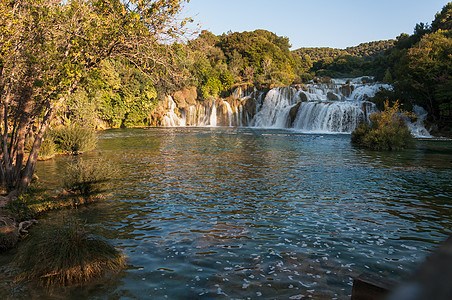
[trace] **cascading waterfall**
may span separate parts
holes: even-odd
[[[427,138],[431,137],[431,136],[424,126],[424,122],[426,118],[428,113],[422,107],[415,105],[413,108],[413,112],[417,117],[417,119],[413,122],[407,122],[408,127],[413,135],[417,137],[427,137]]]
[[[209,125],[213,127],[217,126],[217,120],[216,107],[216,103],[214,99],[212,104],[210,116],[209,121]]]
[[[228,118],[229,126],[232,126],[234,117],[234,114],[232,109],[230,105],[227,101],[223,101],[223,103],[226,107],[227,108]]]
[[[295,99],[293,96],[296,92],[295,88],[287,87],[282,88],[277,88],[270,90],[265,98],[261,108],[250,123],[250,126],[255,127],[261,127],[266,128],[270,127],[277,128],[287,128],[287,121],[289,113],[291,107],[296,104]]]
[[[168,111],[164,117],[162,122],[164,126],[248,126],[262,128],[289,128],[304,132],[321,133],[351,133],[361,122],[368,121],[371,114],[377,111],[375,105],[366,99],[373,97],[380,89],[392,89],[391,85],[375,83],[363,83],[363,78],[356,78],[352,79],[334,79],[327,83],[312,83],[295,87],[282,87],[274,88],[266,93],[255,89],[238,87],[234,92],[232,97],[227,99],[213,100],[200,101],[194,105],[177,110],[176,105],[171,97],[168,97]],[[419,107],[415,113],[422,118],[413,123],[407,123],[411,131],[415,136],[430,136],[428,132],[424,127],[422,122],[426,115],[426,111]]]
[[[295,129],[307,132],[345,133],[350,133],[361,123],[367,120],[370,114],[376,111],[375,104],[368,102],[303,102],[300,106],[292,127]]]
[[[166,127],[182,126],[186,126],[185,118],[179,118],[175,111],[176,109],[176,105],[172,97],[168,95],[167,99],[167,103],[168,111],[165,116],[164,116],[162,121],[162,125]]]

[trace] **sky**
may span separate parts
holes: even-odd
[[[289,37],[293,50],[303,47],[329,47],[342,49],[351,46],[356,46],[361,43],[381,40],[394,39],[402,33],[412,34],[415,25],[421,22],[430,24],[436,15],[449,1],[431,0],[192,0],[183,7],[183,15],[192,17],[201,28],[208,30],[217,35],[230,31],[234,32],[251,31],[258,29],[265,29],[278,35]]]

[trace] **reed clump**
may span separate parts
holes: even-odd
[[[86,200],[91,198],[94,196],[106,191],[116,175],[117,171],[112,165],[112,164],[103,159],[93,160],[85,160],[81,158],[75,160],[68,164],[66,171],[63,178],[63,184],[65,189],[69,192],[81,197]]]
[[[91,128],[86,128],[82,126],[75,124],[71,124],[67,126],[60,126],[55,128],[50,131],[49,136],[55,145],[58,153],[70,154],[75,155],[88,151],[93,150],[96,146],[97,143],[95,131]]]
[[[124,267],[125,263],[125,259],[121,252],[101,237],[96,236],[89,233],[86,226],[76,221],[71,221],[64,225],[45,225],[35,229],[40,232],[34,232],[20,249],[16,257],[21,273],[18,280],[27,280],[38,281],[43,285],[48,286],[78,284],[82,284],[95,277],[99,277],[106,272],[118,271]]]

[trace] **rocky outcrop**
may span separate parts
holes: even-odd
[[[298,91],[303,90],[301,91],[307,92],[308,90],[308,89],[305,84],[297,84],[293,85],[296,89]]]
[[[196,87],[192,87],[188,88],[184,88],[183,90],[175,92],[173,95],[173,98],[175,102],[179,108],[186,108],[193,105],[196,105],[197,94],[197,90]]]
[[[12,248],[17,244],[20,239],[21,234],[28,233],[27,229],[38,222],[34,219],[21,222],[17,222],[14,218],[6,214],[2,213],[2,209],[0,209],[0,251],[4,251],[8,250]]]
[[[254,116],[256,112],[256,103],[254,99],[249,97],[242,101],[242,105],[243,105],[246,111],[249,115]]]
[[[340,100],[338,96],[335,94],[331,92],[328,92],[327,95],[327,99],[331,101],[336,101]]]
[[[295,120],[296,117],[299,109],[301,105],[301,102],[299,102],[299,103],[292,107],[289,112],[289,117],[290,125],[292,125]]]
[[[307,96],[304,92],[300,92],[299,94],[298,92],[299,101],[302,102],[306,102],[308,101],[308,97]]]
[[[350,97],[354,89],[354,86],[349,85],[351,84],[348,84],[344,85],[339,88],[342,94],[346,97]]]

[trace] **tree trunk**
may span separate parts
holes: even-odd
[[[56,108],[52,105],[45,116],[40,129],[36,135],[33,145],[28,158],[27,163],[23,172],[21,178],[16,187],[19,193],[23,193],[27,190],[32,178],[35,168],[38,156],[38,153],[41,146],[44,135],[50,123],[53,119],[56,113]]]
[[[15,187],[20,177],[20,174],[23,164],[25,148],[25,140],[29,125],[31,119],[30,114],[32,106],[33,82],[34,80],[33,73],[34,70],[30,68],[28,75],[28,79],[26,83],[21,87],[19,109],[20,113],[18,125],[16,129],[16,133],[17,139],[13,135],[11,138],[11,156],[14,157],[15,155],[15,163],[14,172],[13,176],[16,181],[14,183]]]

